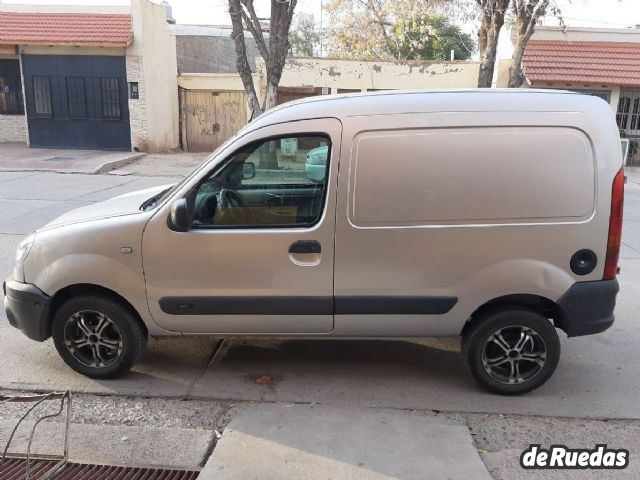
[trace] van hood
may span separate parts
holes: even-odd
[[[173,185],[169,184],[136,191],[121,195],[107,200],[82,207],[68,212],[58,217],[41,228],[41,230],[53,228],[71,224],[112,217],[125,215],[138,214],[142,213],[140,207],[144,201],[154,196],[171,187]]]

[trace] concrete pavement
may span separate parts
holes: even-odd
[[[314,405],[256,405],[248,408],[232,419],[200,475],[198,480],[279,480],[289,478],[300,480],[351,479],[366,480],[443,480],[487,480],[491,479],[477,452],[467,427],[444,419],[413,412]]]

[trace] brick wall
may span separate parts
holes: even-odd
[[[148,129],[146,117],[146,107],[145,86],[143,70],[143,60],[141,56],[126,56],[127,82],[138,82],[139,94],[139,99],[133,99],[129,98],[128,102],[130,119],[131,137],[131,141],[132,149],[139,151],[147,151],[148,143]]]
[[[22,115],[0,115],[0,143],[7,142],[27,142],[28,140],[26,116]]]

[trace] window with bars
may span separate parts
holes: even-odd
[[[618,126],[626,135],[640,135],[640,90],[636,91],[622,91],[620,96],[616,118]]]
[[[0,62],[0,114],[24,114],[22,95],[22,89],[19,60],[7,59],[2,59]]]
[[[578,89],[573,89],[569,91],[571,91],[582,94],[587,95],[595,96],[600,98],[606,101],[606,102],[610,102],[611,92],[610,90],[600,90]]]
[[[119,78],[110,78],[103,77],[101,80],[102,108],[103,118],[121,120],[120,99]]]
[[[41,118],[52,118],[52,109],[51,92],[50,77],[46,76],[32,76],[33,86],[34,108],[34,116]]]
[[[66,83],[69,115],[70,119],[87,119],[85,88],[85,79],[82,77],[66,77]]]

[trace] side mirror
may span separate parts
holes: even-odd
[[[188,231],[190,226],[188,207],[186,199],[182,198],[174,201],[171,207],[171,211],[170,218],[172,229],[177,231],[184,232]]]
[[[254,163],[252,162],[245,162],[243,165],[243,178],[244,180],[254,178],[256,174],[256,168]]]

